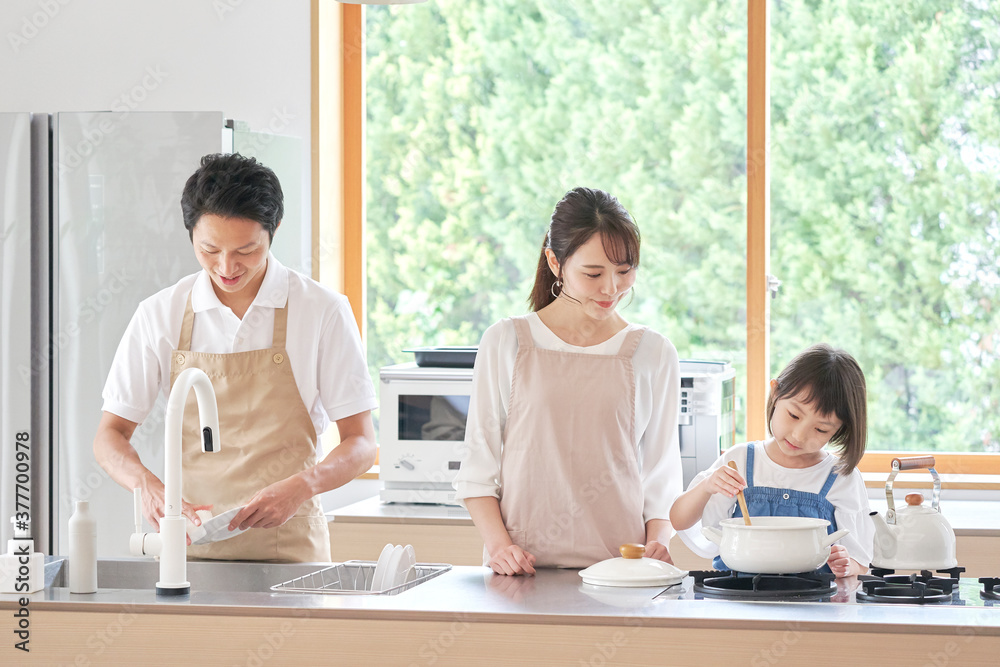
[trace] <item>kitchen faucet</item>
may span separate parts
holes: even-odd
[[[142,533],[142,501],[141,488],[134,489],[135,534],[131,534],[129,548],[133,556],[150,555],[160,557],[160,578],[156,585],[156,595],[186,595],[190,593],[190,586],[186,574],[186,520],[181,513],[182,461],[182,443],[184,408],[191,388],[195,390],[201,427],[203,452],[216,452],[220,450],[218,409],[214,389],[207,375],[199,368],[187,368],[176,378],[168,399],[165,418],[165,512],[159,523],[159,533]]]

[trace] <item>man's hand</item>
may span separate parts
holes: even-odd
[[[272,484],[257,492],[244,507],[232,520],[229,525],[229,530],[255,528],[274,528],[284,524],[294,515],[302,504],[311,497],[306,484],[299,476],[294,475],[288,478]]]

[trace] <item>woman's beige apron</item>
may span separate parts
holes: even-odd
[[[214,515],[244,504],[256,493],[267,486],[317,464],[315,428],[299,393],[285,348],[287,307],[275,309],[272,348],[220,355],[190,351],[194,316],[189,294],[177,350],[173,350],[171,362],[171,388],[179,373],[191,367],[201,368],[212,381],[218,404],[221,450],[203,454],[195,393],[189,393],[184,415],[183,446],[183,499],[192,504],[210,504]],[[269,529],[254,528],[226,541],[188,547],[188,557],[227,560],[326,562],[331,560],[329,532],[319,499],[314,496],[300,506],[294,516],[281,526]]]
[[[644,543],[643,494],[635,445],[635,383],[632,358],[645,329],[629,331],[617,355],[594,355],[540,349],[534,345],[527,320],[521,316],[513,318],[518,344],[501,459],[500,505],[503,519],[513,542],[537,557],[535,567],[584,567],[618,555],[622,543]]]

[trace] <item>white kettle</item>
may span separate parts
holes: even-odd
[[[876,511],[871,513],[876,532],[874,547],[873,566],[878,568],[912,570],[941,570],[957,566],[955,533],[949,522],[940,511],[940,478],[934,467],[935,461],[933,456],[893,458],[891,472],[885,486],[887,510],[884,520]],[[930,508],[923,505],[923,496],[918,493],[908,494],[905,499],[908,505],[896,512],[892,491],[893,481],[899,471],[927,467],[933,478],[932,502]]]

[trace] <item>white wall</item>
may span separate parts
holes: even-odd
[[[117,110],[143,111],[218,110],[227,117],[247,122],[253,131],[275,133],[300,138],[302,146],[301,207],[308,217],[310,207],[311,87],[310,0],[3,0],[0,6],[0,111],[43,112]],[[378,482],[363,480],[331,493],[322,500],[327,511],[377,493]]]
[[[227,117],[248,122],[252,131],[276,133],[301,138],[303,149],[301,206],[308,216],[311,203],[311,89],[310,0],[7,0],[0,1],[0,110],[37,112],[117,110],[146,111],[219,110]],[[324,509],[330,510],[379,493],[380,484],[373,480],[359,480],[323,496]]]
[[[206,110],[223,112],[226,117],[249,122],[250,129],[302,138],[303,179],[301,201],[306,212],[310,204],[310,1],[304,0],[4,0],[0,5],[0,111],[44,112],[117,110],[148,111]]]

